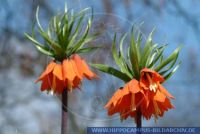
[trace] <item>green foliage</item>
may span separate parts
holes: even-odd
[[[116,33],[114,36],[112,47],[112,52],[115,62],[119,68],[119,70],[113,68],[106,65],[98,64],[90,64],[94,67],[101,71],[112,75],[126,82],[134,78],[138,80],[140,79],[140,73],[143,68],[148,68],[156,71],[162,75],[165,79],[166,80],[170,78],[176,71],[179,67],[180,66],[180,62],[176,65],[177,60],[181,47],[181,46],[174,50],[171,55],[165,58],[163,57],[165,57],[163,53],[167,45],[163,45],[159,46],[153,42],[152,38],[154,30],[151,32],[146,40],[144,45],[141,44],[143,37],[141,32],[138,32],[137,37],[136,39],[135,37],[135,33],[132,27],[130,35],[129,46],[127,50],[127,59],[125,59],[123,49],[123,45],[126,38],[127,40],[127,33],[121,36],[119,46],[119,51],[117,50],[116,43]]]
[[[74,13],[71,9],[71,11],[67,10],[67,7],[65,7],[65,12],[62,14],[57,15],[51,18],[47,30],[45,31],[42,27],[39,20],[39,8],[38,6],[36,13],[36,20],[38,28],[37,30],[40,35],[44,40],[45,43],[43,44],[38,41],[35,36],[35,31],[33,27],[32,34],[33,35],[26,34],[25,32],[25,35],[29,40],[33,42],[36,47],[40,52],[44,54],[52,57],[57,60],[61,61],[66,58],[70,57],[72,54],[77,53],[86,53],[96,49],[100,47],[93,46],[89,47],[84,47],[86,43],[93,41],[98,35],[97,33],[90,35],[89,32],[91,28],[92,23],[93,11],[91,17],[88,18],[86,23],[86,16],[90,8],[86,8],[77,13]]]
[[[131,78],[127,76],[128,75],[120,71],[115,69],[112,67],[106,65],[100,64],[89,64],[92,66],[103,72],[110,74],[118,78],[119,78],[124,81],[127,82],[131,80]]]

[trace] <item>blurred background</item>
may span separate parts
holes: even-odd
[[[185,44],[180,54],[179,58],[182,62],[181,67],[169,81],[165,83],[165,87],[177,98],[172,102],[176,108],[165,113],[164,117],[155,123],[153,118],[148,121],[143,120],[143,126],[161,126],[165,127],[169,126],[178,127],[196,127],[200,126],[200,118],[199,114],[200,110],[200,79],[199,75],[200,71],[200,56],[198,52],[200,49],[200,0],[103,0],[11,0],[0,0],[0,134],[60,134],[61,103],[59,98],[40,91],[40,84],[33,83],[44,69],[49,60],[46,56],[39,54],[33,44],[24,37],[24,33],[31,33],[31,29],[35,18],[35,12],[38,5],[40,9],[39,17],[42,23],[43,27],[46,27],[51,16],[63,11],[65,2],[67,2],[69,9],[73,9],[75,12],[87,7],[92,7],[94,10],[94,15],[93,30],[102,32],[101,36],[94,43],[105,47],[104,48],[83,56],[88,62],[93,62],[104,63],[115,66],[111,55],[111,43],[114,31],[120,35],[126,31],[128,32],[133,24],[137,26],[144,22],[140,29],[144,35],[148,35],[155,26],[156,30],[154,37],[154,42],[160,44],[169,44],[165,54],[167,57],[179,44]],[[101,73],[93,69],[101,78],[97,80],[91,81],[84,80],[81,91],[77,90],[69,94],[69,134],[82,134],[86,133],[86,127],[121,126],[135,126],[133,119],[128,119],[121,123],[118,115],[108,117],[107,112],[103,107],[117,88],[123,86],[123,82],[109,75]]]

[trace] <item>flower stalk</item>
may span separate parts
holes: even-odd
[[[140,110],[137,110],[136,115],[136,128],[141,128],[142,126],[142,115]],[[139,132],[138,130],[137,134],[141,134],[140,130]]]
[[[61,134],[67,134],[67,127],[68,123],[67,125],[68,115],[68,108],[67,110],[68,106],[68,94],[67,90],[64,90],[62,94],[62,115],[61,130]]]

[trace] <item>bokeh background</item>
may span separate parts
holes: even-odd
[[[47,64],[49,60],[46,56],[39,54],[33,44],[24,37],[24,33],[30,33],[35,17],[36,6],[40,6],[40,12],[39,17],[42,23],[43,27],[46,27],[51,16],[63,11],[65,2],[67,2],[68,8],[74,10],[75,12],[87,7],[92,7],[94,10],[94,15],[93,30],[98,31],[102,34],[94,43],[105,47],[87,55],[81,55],[89,62],[93,62],[104,63],[115,66],[111,54],[111,43],[113,36],[116,31],[119,35],[130,30],[132,25],[139,26],[143,21],[143,24],[140,29],[144,35],[148,35],[155,26],[156,30],[153,38],[155,43],[168,45],[165,55],[169,55],[179,44],[185,44],[180,54],[179,58],[182,62],[181,67],[169,81],[165,83],[165,87],[177,98],[173,102],[176,108],[165,113],[164,117],[155,123],[153,118],[149,121],[143,120],[143,126],[151,126],[196,127],[200,126],[200,118],[199,114],[200,110],[200,80],[199,75],[200,71],[199,67],[200,33],[200,0],[102,0],[10,0],[0,0],[0,134],[60,134],[61,103],[59,97],[49,95],[44,92],[39,92],[40,84],[34,84],[35,79],[39,76]],[[77,90],[69,94],[69,134],[82,134],[86,133],[86,127],[91,126],[101,127],[104,126],[135,126],[133,119],[129,119],[121,123],[118,115],[111,117],[107,117],[106,110],[102,108],[117,88],[123,86],[123,82],[109,75],[101,73],[97,70],[93,69],[101,78],[93,81],[84,80],[81,91]]]

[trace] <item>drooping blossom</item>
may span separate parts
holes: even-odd
[[[97,77],[96,74],[91,71],[88,66],[84,59],[82,59],[79,55],[75,54],[68,59],[64,59],[61,63],[56,63],[55,61],[51,61],[39,78],[35,82],[42,81],[41,90],[42,91],[46,90],[48,91],[52,91],[55,93],[62,93],[64,89],[71,91],[72,89],[79,88],[79,86],[84,78],[86,78],[90,80]]]
[[[168,110],[169,109],[174,108],[170,101],[170,98],[174,98],[160,83],[164,82],[164,78],[158,73],[152,70],[145,68],[141,71],[140,78],[140,82],[135,79],[134,79],[125,84],[124,88],[119,89],[115,92],[113,96],[105,106],[108,110],[108,115],[112,115],[119,112],[121,120],[123,120],[130,116],[136,118],[136,110],[140,109],[142,116],[146,118],[146,119],[150,119],[153,114],[156,119],[159,116],[163,116],[164,112]]]
[[[156,119],[159,115],[161,118],[166,110],[167,112],[169,108],[170,109],[174,108],[170,101],[170,98],[174,99],[174,97],[162,86],[162,82],[164,82],[165,81],[163,77],[158,73],[155,71],[151,70],[147,68],[145,68],[141,70],[140,82],[140,86],[141,88],[144,92],[144,97],[143,102],[144,101],[143,105],[141,105],[141,110],[142,114],[146,119],[150,119],[153,114]]]

